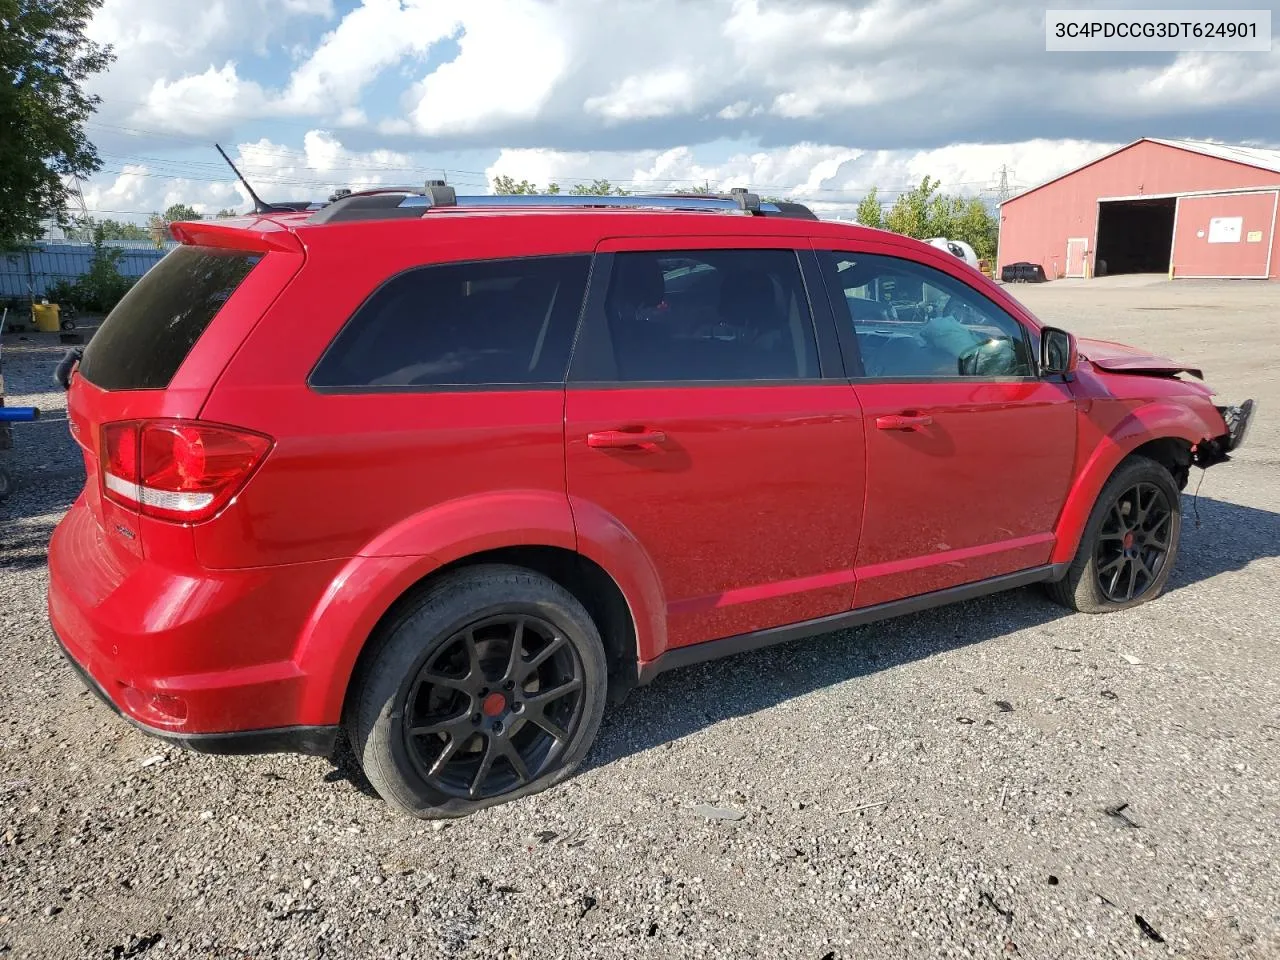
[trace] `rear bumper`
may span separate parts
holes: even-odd
[[[234,571],[177,571],[151,561],[114,553],[83,499],[76,503],[56,529],[49,548],[49,619],[62,651],[89,687],[117,713],[146,732],[201,751],[221,753],[296,752],[327,753],[332,746],[339,717],[308,714],[308,684],[330,679],[307,677],[293,661],[294,644],[334,574],[336,566],[326,563]]]
[[[113,701],[89,671],[75,659],[55,633],[61,652],[82,682],[112,711],[146,734],[198,752],[223,755],[265,754],[282,752],[326,756],[333,752],[339,727],[335,726],[299,726],[218,733],[180,733],[151,726],[132,717]]]

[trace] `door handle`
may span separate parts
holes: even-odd
[[[587,445],[592,448],[605,449],[613,449],[633,447],[637,446],[663,444],[666,440],[666,434],[661,431],[639,431],[607,430],[587,434]]]
[[[908,431],[915,430],[933,424],[933,418],[928,415],[887,415],[876,418],[876,428],[883,430],[904,430]]]

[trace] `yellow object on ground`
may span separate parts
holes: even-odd
[[[59,332],[61,328],[60,321],[60,308],[58,304],[32,304],[33,322],[37,331],[44,332]]]

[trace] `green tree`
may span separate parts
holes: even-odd
[[[993,260],[996,255],[999,231],[999,222],[997,216],[980,198],[972,197],[964,200],[956,212],[951,235],[970,244],[980,259]]]
[[[567,192],[572,195],[589,196],[628,196],[630,192],[620,187],[616,187],[606,179],[596,179],[587,184],[579,183]]]
[[[97,223],[91,222],[94,228],[101,229],[104,239],[108,241],[114,240],[125,241],[146,241],[149,237],[148,231],[138,224],[110,219],[105,219]]]
[[[155,213],[148,218],[147,233],[152,242],[159,248],[164,246],[168,241],[172,240],[170,225],[177,222],[201,220],[204,216],[189,205],[182,203],[171,204],[163,213]]]
[[[494,194],[499,195],[531,195],[539,193],[537,186],[526,179],[517,182],[511,176],[501,175],[494,178],[491,186]]]
[[[924,239],[935,235],[930,233],[930,203],[941,182],[926,175],[918,186],[899,195],[884,220],[884,226],[894,232],[919,239]]]
[[[684,195],[697,195],[716,194],[719,192],[712,186],[708,180],[704,180],[703,184],[686,187],[679,187],[674,189],[673,193]]]
[[[148,231],[138,224],[115,220],[110,218],[99,220],[91,216],[75,219],[66,230],[68,239],[92,243],[99,232],[106,241],[126,241],[147,240],[149,236]]]
[[[222,208],[215,215],[215,217],[220,218],[234,217],[239,216],[238,212],[236,210],[229,208]]]
[[[880,225],[868,221],[873,214],[869,207],[873,194],[864,199],[858,208],[858,221],[864,225],[878,226],[919,239],[938,237],[966,241],[981,259],[993,259],[996,251],[999,228],[997,217],[980,198],[941,193],[939,180],[926,176],[918,186],[900,195]]]
[[[878,195],[877,187],[872,187],[868,194],[860,201],[856,209],[856,218],[858,223],[864,226],[880,229],[884,227],[884,216],[881,202]]]
[[[203,215],[187,204],[179,203],[175,203],[167,208],[164,212],[163,217],[167,223],[173,223],[177,222],[199,220],[203,219]]]
[[[68,226],[66,180],[89,175],[101,167],[98,154],[83,132],[83,124],[92,114],[100,99],[83,92],[83,82],[104,69],[113,58],[110,48],[94,43],[84,36],[87,22],[103,0],[0,0],[0,137],[0,249],[10,249],[39,235],[41,221],[51,217],[63,226]]]
[[[148,218],[147,229],[150,238],[157,248],[163,247],[166,242],[172,238],[169,229],[169,224],[161,214],[157,213],[152,215]]]
[[[537,195],[542,194],[557,195],[562,193],[562,186],[553,180],[544,190],[525,178],[517,182],[512,176],[502,175],[494,177],[491,186],[494,195]],[[567,192],[571,195],[628,195],[628,191],[612,186],[608,180],[597,179],[588,184],[578,183]]]

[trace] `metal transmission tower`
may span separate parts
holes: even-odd
[[[1000,175],[999,184],[997,192],[998,201],[1003,202],[1007,200],[1011,197],[1012,193],[1009,180],[1009,171],[1007,165],[1003,164],[1000,170]]]
[[[62,232],[70,239],[92,239],[87,236],[90,217],[79,178],[71,177],[64,180],[67,199],[67,206],[73,226]]]

